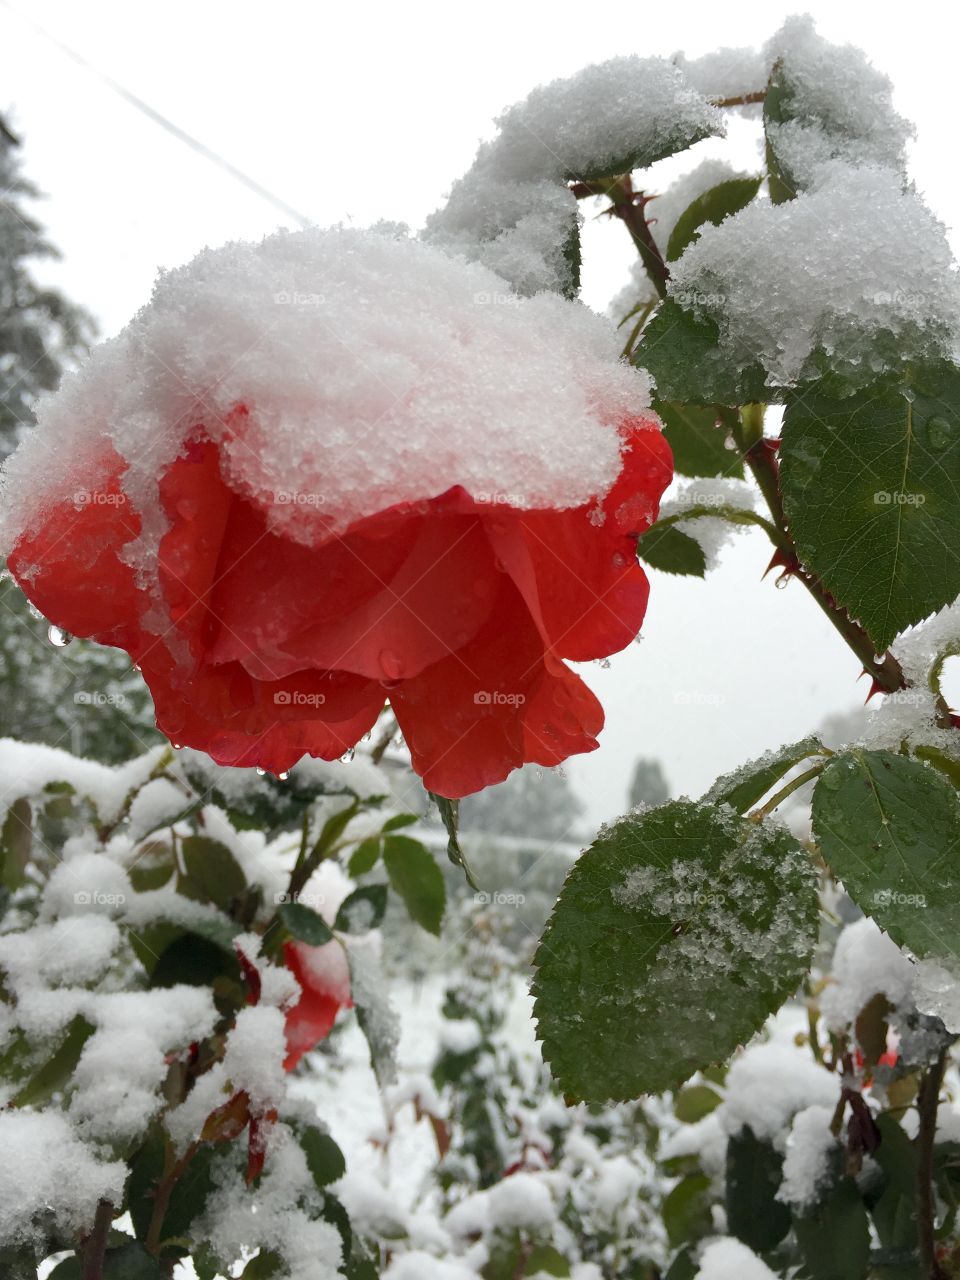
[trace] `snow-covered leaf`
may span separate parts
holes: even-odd
[[[775,1199],[782,1177],[783,1158],[770,1142],[758,1138],[749,1126],[745,1126],[728,1140],[726,1156],[725,1204],[729,1233],[758,1253],[765,1253],[778,1245],[790,1229],[791,1215],[788,1206]]]
[[[728,804],[739,813],[745,813],[762,799],[770,789],[794,767],[808,758],[822,753],[822,745],[817,737],[811,736],[796,743],[785,745],[719,778],[705,795],[703,800],[716,804]]]
[[[666,298],[643,331],[632,358],[633,363],[648,371],[655,381],[658,396],[663,400],[705,405],[720,404],[735,405],[752,402],[769,402],[780,398],[779,393],[767,386],[765,372],[758,363],[742,367],[720,349],[718,325],[710,318],[699,319],[674,298]]]
[[[809,961],[817,931],[816,876],[797,842],[783,828],[740,820],[727,811],[680,800],[639,815],[629,815],[602,833],[571,870],[536,954],[535,1010],[544,1056],[567,1096],[590,1101],[623,1100],[677,1086],[695,1070],[721,1060],[751,1035],[797,985]]]

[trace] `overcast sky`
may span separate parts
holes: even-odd
[[[910,151],[912,177],[958,245],[956,61],[960,19],[954,6],[923,1],[906,7],[832,0],[811,5],[687,3],[646,5],[609,0],[593,6],[490,0],[481,7],[449,4],[321,3],[164,0],[164,4],[55,0],[0,2],[0,108],[23,140],[27,173],[48,195],[37,210],[65,257],[44,272],[96,315],[105,336],[115,333],[148,297],[157,269],[183,264],[204,246],[266,234],[291,220],[150,120],[32,26],[32,22],[317,224],[365,225],[382,218],[419,226],[470,163],[479,140],[491,136],[493,116],[541,82],[573,73],[587,63],[626,53],[697,56],[719,46],[763,43],[788,14],[809,8],[827,39],[858,43],[893,80],[895,107],[918,126]],[[604,702],[608,719],[599,750],[566,766],[596,821],[621,811],[634,757],[658,755],[676,791],[696,795],[720,772],[814,728],[824,715],[860,705],[866,689],[857,664],[799,583],[780,591],[760,579],[770,553],[762,533],[741,537],[706,583],[655,575],[642,641],[584,674]],[[624,280],[632,253],[623,228],[603,220],[585,230],[585,302],[602,310]],[[710,140],[663,167],[666,180],[709,155],[726,155],[740,168],[758,167],[754,130],[735,120],[728,141]]]

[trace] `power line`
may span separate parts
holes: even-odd
[[[58,39],[34,20],[13,7],[8,0],[0,0],[1,4],[76,63],[94,75],[128,103],[180,141],[227,173],[257,195],[305,227],[313,225],[313,221],[302,214],[227,160],[175,124],[81,55]]]

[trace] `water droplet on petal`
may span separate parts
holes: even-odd
[[[50,643],[56,647],[61,648],[65,647],[73,641],[73,636],[67,631],[55,625],[51,624],[48,628],[48,639]]]
[[[266,776],[267,771],[261,767],[257,765],[256,770],[257,776],[262,777]]]
[[[355,756],[355,747],[349,747],[340,758],[340,762],[344,763],[348,763],[352,762]]]
[[[382,673],[387,680],[394,681],[399,680],[403,673],[403,664],[398,655],[389,649],[382,649],[377,657]]]
[[[281,771],[277,776],[280,781],[286,781],[289,777],[289,771]]]

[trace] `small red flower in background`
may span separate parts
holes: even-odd
[[[351,1007],[349,972],[345,953],[340,943],[333,941],[322,946],[311,946],[297,941],[288,941],[283,944],[286,967],[293,973],[302,988],[299,1000],[287,1013],[285,1028],[288,1052],[283,1064],[286,1071],[292,1071],[306,1052],[313,1049],[328,1035],[341,1008]]]
[[[231,489],[218,448],[198,426],[188,447],[159,480],[160,505],[168,526],[159,547],[159,599],[143,588],[126,554],[141,530],[141,517],[122,488],[125,462],[116,454],[91,460],[91,475],[108,475],[91,502],[61,501],[17,541],[8,562],[30,600],[51,622],[75,635],[124,648],[139,667],[154,697],[158,726],[174,743],[199,748],[222,764],[284,772],[305,754],[335,760],[370,731],[388,697],[424,785],[440,795],[457,798],[499,781],[527,761],[550,767],[595,747],[604,716],[598,700],[562,660],[600,659],[625,647],[640,631],[649,588],[635,555],[636,537],[650,526],[673,470],[670,451],[653,416],[621,423],[621,473],[603,501],[566,510],[526,509],[477,501],[458,485],[426,501],[394,505],[308,547],[271,527],[268,509]],[[238,404],[230,416],[231,429],[241,437],[251,409]]]

